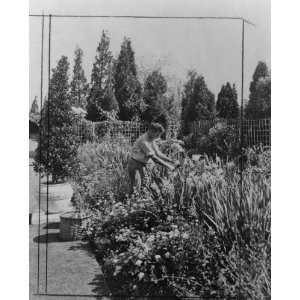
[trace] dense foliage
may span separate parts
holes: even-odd
[[[219,118],[228,119],[234,119],[238,118],[239,114],[239,106],[237,100],[237,93],[234,83],[232,87],[231,86],[229,82],[227,82],[226,85],[222,85],[220,92],[219,92],[217,101],[216,106],[217,115]]]
[[[267,66],[264,62],[259,62],[256,68],[252,78],[252,82],[250,84],[250,97],[245,110],[246,116],[249,120],[250,119],[271,118],[271,76]]]
[[[167,128],[168,122],[171,117],[172,113],[174,98],[166,96],[167,88],[167,82],[163,75],[158,71],[154,71],[150,74],[149,74],[145,80],[143,94],[143,100],[145,105],[145,109],[142,113],[142,120],[148,122],[158,122]]]
[[[234,159],[239,155],[240,151],[240,139],[239,132],[237,129],[237,124],[229,124],[225,121],[220,120],[215,122],[213,126],[206,131],[208,132],[201,133],[197,135],[192,136],[192,140],[194,140],[191,151],[200,154],[205,154],[211,157],[215,157],[217,156],[223,159]]]
[[[182,100],[182,113],[181,117],[182,121],[182,134],[185,135],[189,133],[188,123],[199,120],[204,119],[204,120],[211,119],[215,116],[215,101],[213,93],[209,90],[205,82],[204,77],[199,75],[194,71],[190,71],[188,74],[188,80],[184,87],[184,90]]]
[[[147,168],[147,174],[142,194],[127,195],[126,161],[129,149],[126,140],[120,137],[117,142],[108,138],[99,145],[93,144],[83,145],[79,153],[80,162],[79,179],[75,179],[77,204],[83,202],[93,214],[87,229],[87,233],[111,287],[116,286],[115,293],[119,295],[168,296],[172,298],[193,296],[250,299],[262,299],[270,296],[270,152],[257,149],[249,150],[247,154],[248,159],[243,178],[243,196],[241,200],[240,177],[238,167],[232,162],[225,163],[218,159],[214,161],[205,156],[201,159],[194,160],[181,156],[181,168],[176,172],[171,173],[150,164]],[[161,146],[173,156],[183,152],[178,142],[162,141]]]
[[[114,141],[108,136],[103,139],[102,143],[89,143],[81,145],[78,150],[79,167],[72,177],[75,183],[75,197],[74,199],[76,206],[81,207],[93,208],[100,204],[103,197],[113,194],[119,200],[123,199],[128,190],[128,182],[126,168],[129,152],[129,145],[125,138],[121,136]]]
[[[52,75],[50,83],[49,99],[44,104],[41,114],[41,132],[35,158],[35,170],[39,170],[43,174],[47,173],[50,174],[54,183],[64,179],[70,175],[76,162],[78,142],[78,137],[75,132],[73,126],[75,117],[71,110],[69,90],[68,75],[69,64],[66,56],[62,56],[57,65],[52,71]]]

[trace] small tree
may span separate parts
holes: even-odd
[[[106,114],[102,112],[104,111],[110,112],[114,111],[118,112],[118,103],[115,98],[113,82],[113,57],[109,47],[110,42],[109,38],[103,30],[100,42],[99,42],[97,49],[97,54],[93,66],[91,80],[91,87],[88,99],[87,110],[87,119],[94,121],[100,121],[106,119]]]
[[[32,103],[30,111],[30,114],[37,114],[39,113],[39,109],[36,95]]]
[[[233,119],[238,118],[239,114],[239,106],[237,100],[237,94],[236,90],[235,85],[231,86],[229,82],[227,82],[226,85],[222,85],[222,87],[218,95],[218,99],[216,105],[217,116],[220,118],[229,119]]]
[[[141,103],[141,86],[138,80],[136,67],[134,53],[131,46],[131,42],[128,38],[124,38],[124,40],[121,46],[121,50],[116,63],[114,75],[114,81],[115,93],[119,106],[119,120],[131,120],[140,117],[142,101]]]
[[[69,64],[66,56],[62,56],[57,65],[52,71],[52,76],[50,82],[49,99],[45,102],[41,112],[42,116],[41,127],[41,137],[38,144],[37,153],[41,155],[36,155],[35,162],[35,170],[39,170],[44,174],[50,174],[54,183],[64,179],[70,175],[76,162],[77,148],[77,138],[74,132],[73,127],[74,116],[71,110],[69,90],[68,75]]]
[[[182,102],[182,112],[181,116],[182,120],[182,134],[185,135],[189,133],[188,127],[188,123],[191,122],[203,119],[211,119],[215,117],[215,102],[213,93],[208,89],[203,76],[199,76],[195,71],[190,71],[188,74],[188,80],[184,87]]]
[[[271,79],[267,65],[263,62],[259,62],[252,77],[252,81],[250,85],[250,93],[249,100],[245,109],[245,114],[248,119],[256,119],[270,117],[271,115]]]
[[[84,71],[82,67],[82,63],[83,51],[78,46],[75,51],[75,55],[73,71],[73,77],[71,83],[71,90],[70,94],[71,98],[71,105],[85,109],[86,107],[86,99],[88,90],[88,86]]]

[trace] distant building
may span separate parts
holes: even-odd
[[[31,112],[29,115],[29,138],[33,140],[38,140],[39,130],[40,114]],[[74,114],[81,118],[83,118],[86,116],[87,112],[83,109],[79,107],[72,107],[72,110]]]
[[[74,114],[75,114],[81,117],[85,117],[87,114],[87,110],[86,112],[83,108],[79,107],[72,106],[71,108]]]
[[[40,115],[36,113],[30,113],[29,118],[29,138],[33,140],[37,140],[39,133],[39,125]]]

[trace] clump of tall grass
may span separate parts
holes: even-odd
[[[232,162],[225,162],[217,158],[213,159],[205,156],[195,161],[186,156],[178,172],[165,174],[156,170],[150,172],[149,182],[156,182],[158,187],[153,194],[158,200],[171,207],[177,207],[178,211],[186,212],[195,217],[210,230],[214,231],[224,251],[229,255],[234,250],[236,261],[240,261],[244,265],[236,265],[235,268],[243,268],[243,272],[239,276],[243,277],[244,290],[253,289],[252,297],[257,292],[257,299],[270,295],[270,263],[271,245],[270,241],[271,235],[270,231],[271,219],[271,189],[270,166],[270,149],[265,150],[254,148],[247,151],[248,163],[241,176],[239,166]]]
[[[260,229],[261,232],[268,232],[270,225],[270,212],[271,190],[270,167],[270,151],[265,151],[260,153],[256,153],[256,164],[250,165],[243,170],[242,177],[239,167],[232,162],[225,162],[218,158],[212,159],[206,156],[199,160],[195,160],[185,157],[181,166],[178,171],[173,173],[163,172],[158,168],[153,168],[147,175],[151,178],[147,181],[156,183],[160,189],[159,197],[163,198],[167,197],[170,205],[176,205],[179,207],[188,207],[201,219],[205,219],[217,231],[222,232],[229,228],[235,228],[241,230],[245,227],[250,226]],[[168,185],[172,191],[172,195],[163,192],[167,190]],[[252,153],[249,149],[248,153]]]

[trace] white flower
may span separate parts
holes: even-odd
[[[145,274],[142,272],[141,271],[138,275],[139,280],[141,280],[144,276]]]
[[[139,253],[138,257],[139,259],[143,259],[144,258],[144,254],[143,253]]]
[[[158,262],[161,258],[161,256],[159,255],[155,255],[156,262],[157,260]]]
[[[140,259],[138,260],[137,260],[135,264],[138,266],[141,266],[142,262]]]
[[[188,239],[189,236],[186,232],[182,234],[182,238],[184,239]]]
[[[150,235],[147,240],[149,242],[153,242],[155,239],[154,235]]]
[[[166,252],[165,255],[166,258],[169,258],[170,257],[170,253],[168,252]]]
[[[176,229],[174,230],[169,233],[169,237],[171,238],[176,237],[178,237],[180,233],[178,230],[179,229]]]
[[[172,221],[173,219],[173,217],[169,215],[167,217],[167,221]]]
[[[121,271],[122,267],[120,266],[116,266],[115,270],[113,275],[115,276]]]

